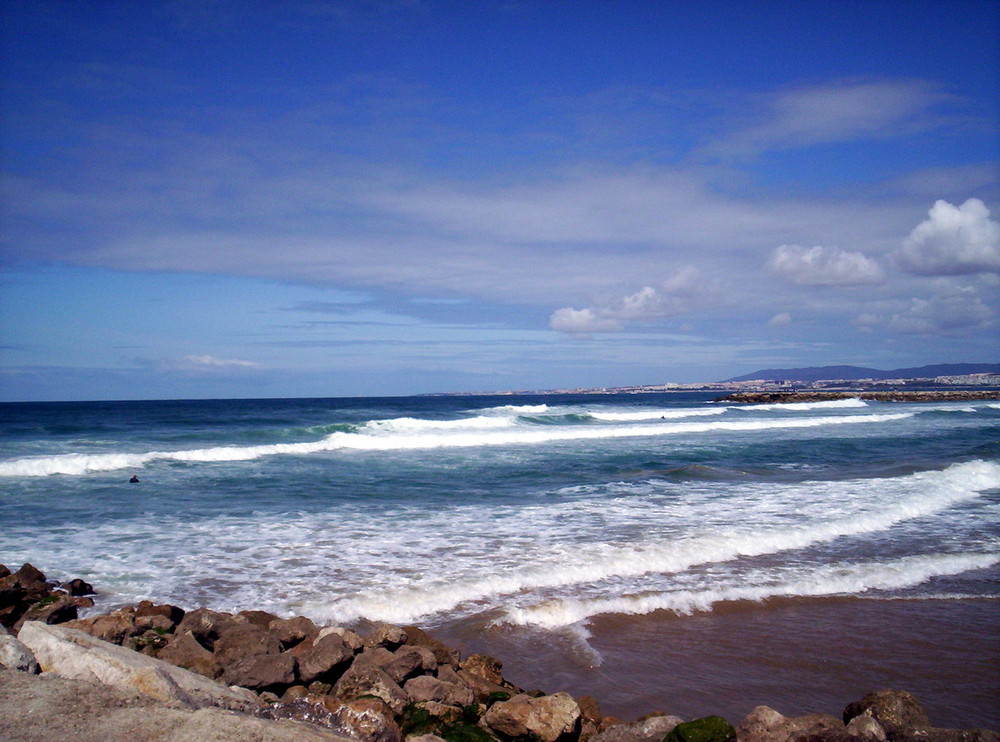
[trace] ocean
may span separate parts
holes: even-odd
[[[251,608],[363,628],[372,621],[419,625],[466,653],[483,652],[503,660],[505,677],[524,687],[593,695],[604,711],[627,720],[657,709],[689,718],[717,712],[735,723],[759,703],[791,715],[822,711],[835,713],[870,690],[891,687],[916,693],[939,726],[1000,728],[1000,403],[925,403],[833,402],[741,406],[715,402],[705,393],[622,394],[1,404],[0,409],[0,562],[14,567],[29,561],[56,579],[85,578],[99,589],[96,612],[145,599],[230,612]]]

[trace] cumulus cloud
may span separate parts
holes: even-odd
[[[847,251],[834,247],[815,246],[808,249],[798,245],[782,245],[774,250],[768,265],[772,272],[800,285],[825,286],[845,286],[881,283],[884,275],[878,264],[861,253]]]
[[[914,228],[895,256],[903,270],[918,275],[945,276],[1000,271],[1000,223],[990,219],[990,211],[980,199],[969,198],[960,207],[939,199],[928,212],[929,218]]]
[[[982,299],[972,287],[948,286],[929,298],[914,297],[910,299],[907,306],[899,311],[884,315],[865,313],[858,317],[856,322],[861,329],[870,330],[880,325],[895,333],[906,334],[927,334],[985,327],[996,319],[996,313]]]
[[[683,313],[693,303],[703,296],[717,289],[713,281],[705,281],[696,267],[688,266],[676,271],[657,287],[645,286],[638,291],[602,305],[578,310],[567,306],[557,310],[550,316],[550,327],[558,331],[576,334],[585,334],[595,332],[610,332],[622,330],[625,322],[641,322],[654,320]]]

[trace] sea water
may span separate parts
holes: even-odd
[[[733,405],[703,394],[438,396],[399,398],[0,404],[0,561],[14,567],[28,560],[54,578],[84,577],[100,590],[95,611],[145,599],[229,611],[256,608],[360,628],[373,621],[421,625],[467,652],[485,651],[505,661],[505,676],[524,686],[595,695],[606,712],[629,718],[656,709],[688,717],[719,712],[735,721],[762,702],[787,714],[832,711],[880,686],[917,692],[939,725],[1000,727],[998,622],[1000,602],[1000,403],[988,402],[904,404],[848,400],[780,405]]]

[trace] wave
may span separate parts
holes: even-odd
[[[750,420],[730,420],[706,422],[678,422],[649,425],[597,426],[550,426],[540,429],[509,425],[509,419],[499,418],[502,422],[493,424],[488,417],[467,418],[455,421],[434,421],[405,418],[367,423],[357,432],[335,432],[317,441],[249,446],[224,446],[201,449],[139,453],[77,454],[23,458],[0,463],[0,476],[43,476],[53,474],[79,475],[94,472],[141,467],[153,461],[204,462],[222,462],[245,461],[273,455],[304,455],[342,450],[382,451],[539,444],[553,442],[581,440],[596,440],[721,432],[800,429],[830,426],[884,423],[913,417],[913,413],[879,414]]]
[[[859,398],[842,399],[810,402],[763,404],[753,404],[730,408],[739,410],[754,411],[787,410],[797,411],[833,409],[843,409],[869,407],[868,403]]]
[[[924,472],[878,482],[892,505],[792,527],[778,527],[740,533],[722,531],[672,540],[630,544],[626,546],[607,544],[559,549],[547,558],[538,555],[530,565],[476,579],[423,583],[399,589],[364,592],[335,602],[307,604],[308,611],[329,620],[349,622],[362,618],[405,623],[503,595],[512,595],[528,591],[592,584],[611,579],[635,577],[653,573],[664,574],[681,573],[697,565],[730,562],[737,559],[792,551],[839,538],[883,531],[901,522],[931,515],[963,501],[976,498],[982,490],[1000,487],[1000,465],[991,462],[977,461],[951,465],[943,471]]]
[[[537,405],[506,405],[487,408],[482,409],[481,412],[493,412],[517,415],[525,415],[540,414],[548,412],[551,408],[546,404],[541,404]]]
[[[812,597],[861,594],[874,590],[890,590],[914,587],[934,577],[959,574],[971,570],[987,568],[1000,563],[1000,553],[941,554],[900,558],[892,561],[826,565],[816,569],[808,576],[783,580],[764,574],[743,576],[738,584],[717,585],[700,589],[673,590],[648,594],[626,595],[609,598],[552,600],[534,606],[508,608],[503,617],[493,622],[552,629],[574,625],[602,614],[641,615],[663,610],[681,614],[710,611],[717,603],[739,601],[759,601],[782,597]]]

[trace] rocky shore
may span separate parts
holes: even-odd
[[[863,400],[891,402],[919,402],[1000,400],[1000,390],[986,390],[892,391],[849,391],[837,392],[815,391],[761,392],[739,392],[716,398],[714,402],[731,402],[753,404],[770,403],[816,402],[858,398]]]
[[[92,606],[92,587],[82,580],[54,584],[29,563],[14,572],[0,566],[0,740],[111,742],[116,740],[310,742],[740,742],[1000,742],[996,731],[934,728],[918,700],[905,691],[880,689],[849,705],[840,713],[789,717],[761,705],[734,726],[717,715],[686,721],[661,710],[630,722],[603,715],[595,699],[519,688],[504,678],[500,660],[475,653],[466,657],[414,626],[373,625],[364,635],[345,627],[320,627],[306,617],[283,618],[261,611],[227,613],[143,602],[102,615],[78,618],[78,609]]]

